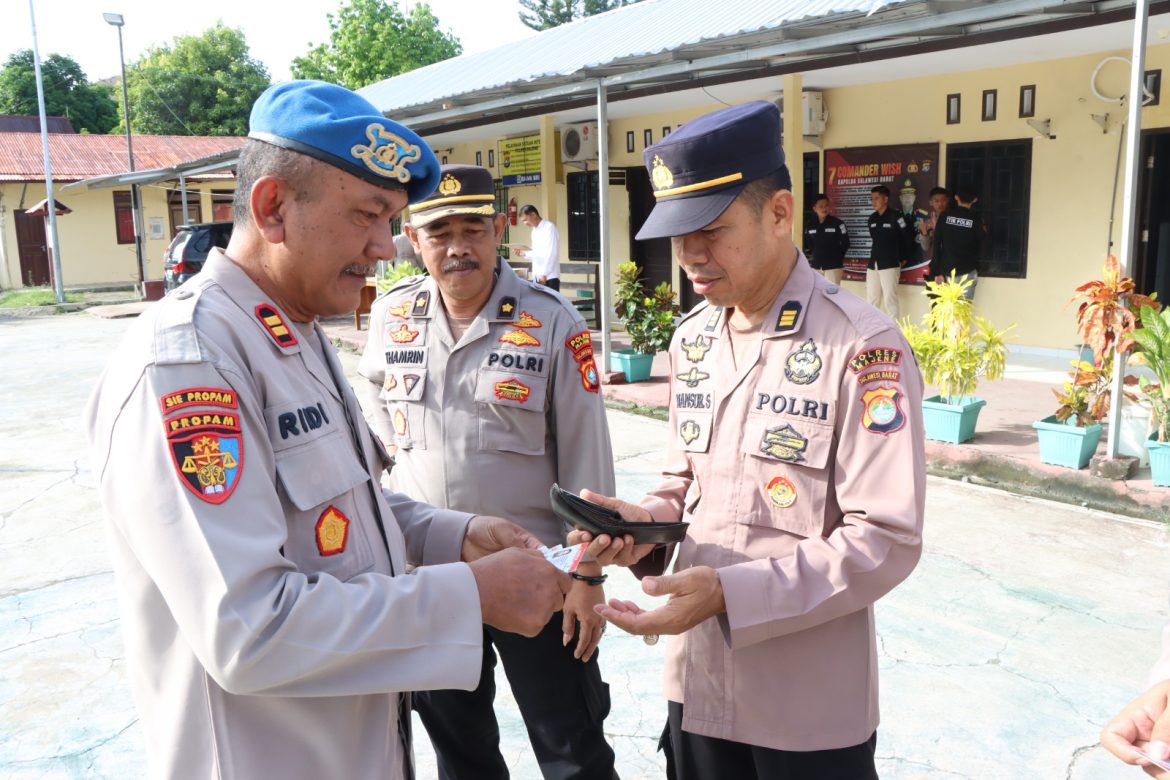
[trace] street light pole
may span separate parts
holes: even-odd
[[[29,0],[29,9],[32,34],[36,84],[46,190],[46,211],[48,219],[52,274],[57,303],[65,303],[59,242],[56,218],[56,204],[53,187],[51,163],[47,127],[47,120],[42,73],[37,36],[33,0]]]
[[[131,119],[128,96],[122,34],[124,19],[121,14],[111,13],[103,13],[104,21],[118,29],[119,57],[120,61],[124,117],[128,154],[129,171],[134,173],[135,169],[132,141]],[[132,214],[137,265],[142,294],[145,298],[146,267],[142,239],[142,218],[140,206],[140,194],[137,184],[131,184]]]

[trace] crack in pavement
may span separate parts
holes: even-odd
[[[1093,744],[1076,748],[1071,757],[1066,769],[1065,780],[1072,780],[1072,774],[1079,759],[1088,752],[1099,746],[1099,743],[1093,743]]]
[[[25,588],[19,588],[11,590],[0,591],[0,600],[30,594],[62,584],[90,578],[108,576],[112,575],[112,570],[108,570],[106,570],[57,579]]]
[[[129,723],[110,736],[89,747],[68,753],[59,753],[49,756],[44,756],[33,759],[27,759],[15,760],[6,762],[8,766],[16,766],[81,758],[103,747],[121,736],[138,722],[138,718],[134,717]]]
[[[931,778],[941,776],[937,773],[943,773],[948,776],[965,780],[975,780],[972,776],[951,770],[944,769],[937,767],[932,763],[927,761],[919,761],[899,757],[895,754],[888,757],[877,757],[877,762],[886,761],[893,761],[901,764],[924,769],[929,770]]]
[[[59,485],[74,480],[80,472],[79,460],[75,460],[73,464],[73,470],[65,476],[49,485],[21,503],[9,511],[0,511],[0,531],[6,526],[7,519],[30,504],[36,502],[48,492]],[[63,470],[53,469],[55,470],[44,470],[44,473],[64,473]]]

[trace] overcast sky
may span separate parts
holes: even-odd
[[[91,81],[119,75],[117,30],[104,22],[102,12],[122,13],[126,22],[122,32],[127,63],[135,60],[147,47],[169,42],[178,34],[198,34],[222,20],[226,25],[243,29],[253,57],[265,63],[274,81],[287,79],[292,58],[304,54],[311,45],[327,41],[329,30],[326,14],[341,8],[342,0],[296,0],[286,3],[254,2],[250,0],[196,0],[184,4],[162,0],[33,0],[39,49],[42,59],[53,53],[66,54],[77,61]],[[429,4],[445,30],[454,33],[468,53],[489,49],[535,33],[519,21],[517,0],[430,0]],[[28,0],[10,0],[4,3],[3,22],[0,26],[0,63],[14,51],[33,46]]]

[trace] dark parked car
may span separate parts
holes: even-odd
[[[215,222],[181,226],[164,253],[165,288],[168,292],[197,274],[201,269],[212,247],[226,248],[232,231],[232,222]]]

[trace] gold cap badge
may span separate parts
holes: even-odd
[[[452,175],[448,173],[444,175],[438,187],[438,191],[445,196],[449,196],[457,194],[461,191],[462,187],[461,183]]]
[[[382,177],[394,179],[402,183],[410,182],[411,173],[407,167],[409,163],[419,162],[422,158],[422,152],[419,146],[408,142],[399,136],[386,130],[383,126],[377,123],[371,123],[365,131],[369,141],[368,145],[356,144],[350,151],[352,156],[363,161],[370,170]]]
[[[660,156],[655,155],[652,161],[652,171],[651,176],[654,188],[658,190],[668,189],[672,187],[673,183],[673,174],[663,161]]]

